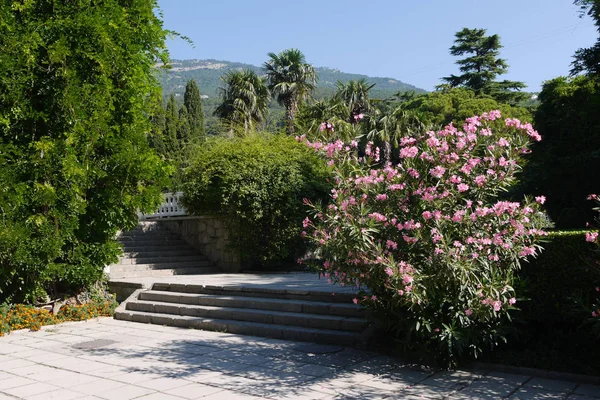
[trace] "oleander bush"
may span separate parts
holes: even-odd
[[[518,298],[512,283],[522,261],[539,253],[539,242],[549,221],[539,207],[545,200],[544,195],[520,203],[498,200],[498,196],[515,182],[515,177],[531,142],[542,140],[532,126],[515,119],[502,120],[500,110],[466,119],[462,129],[449,125],[441,131],[412,134],[401,139],[400,162],[383,164],[380,149],[368,144],[363,156],[356,148],[358,143],[307,143],[327,159],[334,177],[331,205],[311,204],[313,217],[304,219],[302,234],[317,248],[312,262],[322,274],[333,282],[362,289],[354,301],[374,310],[399,341],[409,347],[426,349],[451,365],[462,356],[478,356],[482,349],[496,346]]]

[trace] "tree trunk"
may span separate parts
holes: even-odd
[[[384,144],[384,159],[386,164],[390,163],[391,161],[392,149],[390,141],[385,141]]]
[[[297,110],[297,106],[295,101],[293,99],[289,99],[285,102],[286,108],[286,117],[288,126],[287,130],[289,135],[293,137],[295,129],[294,123],[295,115]]]

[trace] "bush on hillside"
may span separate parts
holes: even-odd
[[[214,214],[223,216],[229,227],[231,245],[240,252],[243,260],[255,266],[265,266],[282,261],[290,260],[304,252],[304,246],[299,235],[301,223],[308,211],[303,205],[303,199],[307,198],[318,202],[327,196],[329,185],[324,161],[303,145],[286,136],[264,136],[256,134],[241,138],[229,139],[215,139],[207,143],[191,162],[191,166],[185,171],[183,188],[185,195],[183,202],[188,211],[201,215]]]

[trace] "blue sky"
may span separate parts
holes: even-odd
[[[308,62],[314,65],[336,68],[346,72],[394,78],[431,91],[440,82],[440,78],[458,72],[454,57],[447,54],[455,33],[465,27],[487,29],[488,34],[499,34],[503,45],[501,55],[509,64],[509,72],[501,78],[526,82],[529,91],[538,91],[543,81],[568,73],[573,54],[578,48],[592,45],[598,35],[590,17],[579,18],[577,10],[570,0],[370,0],[366,1],[344,0],[304,0],[292,1],[276,0],[158,0],[164,19],[164,26],[192,38],[195,48],[180,40],[169,40],[168,45],[172,59],[217,59],[260,65],[267,59],[267,53],[294,47],[303,51]]]

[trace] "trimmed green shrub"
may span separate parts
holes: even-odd
[[[529,264],[524,264],[518,275],[520,281],[519,285],[523,287],[523,296],[527,301],[520,303],[522,311],[518,317],[530,323],[543,324],[580,325],[589,315],[588,305],[590,307],[596,293],[595,288],[600,286],[600,264],[598,264],[598,254],[594,251],[595,247],[592,243],[586,242],[585,231],[557,231],[548,233],[547,242],[543,244],[544,250],[536,259],[529,260]]]
[[[206,143],[184,174],[183,188],[185,195],[183,202],[188,211],[201,215],[214,214],[223,216],[229,226],[231,244],[241,255],[243,260],[255,266],[264,266],[302,255],[305,247],[300,237],[301,223],[309,209],[303,206],[303,198],[319,201],[326,197],[329,191],[325,162],[302,144],[287,136],[263,136],[256,134],[244,138],[228,139],[215,139]]]

